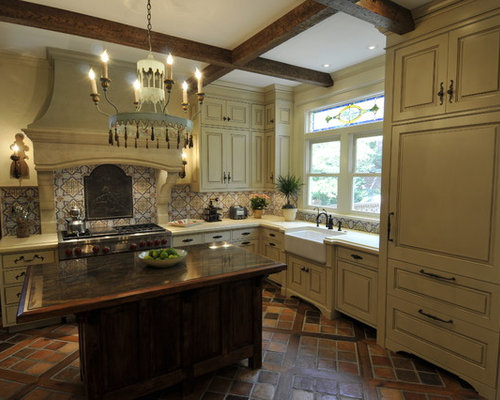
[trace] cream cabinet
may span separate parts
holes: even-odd
[[[250,132],[245,130],[225,130],[213,128],[207,128],[203,130],[201,138],[201,172],[202,188],[205,190],[229,190],[246,189],[250,188],[251,178],[251,171]]]
[[[266,158],[265,135],[263,132],[252,132],[251,136],[252,164],[252,189],[258,189],[263,188],[266,181],[267,167]]]
[[[500,45],[500,16],[497,15],[450,31],[446,33],[395,50],[395,86],[393,108],[394,121],[437,115],[450,112],[471,111],[475,109],[498,107],[500,103],[500,63],[498,52]]]
[[[18,325],[16,321],[17,310],[26,272],[27,266],[32,266],[57,262],[57,248],[32,251],[18,251],[11,253],[5,253],[1,255],[1,270],[0,279],[1,295],[0,295],[2,311],[2,323],[4,327],[12,327]]]
[[[202,123],[208,125],[214,125],[229,128],[250,128],[250,104],[243,102],[218,98],[212,98],[208,97],[204,99],[202,114]]]
[[[279,231],[267,228],[261,228],[261,254],[267,257],[277,261],[286,262],[286,258],[284,248],[284,233]],[[286,280],[287,270],[274,274],[270,275],[269,279],[283,286],[287,285],[286,284]]]
[[[257,104],[252,104],[251,107],[251,127],[252,129],[261,130],[265,129],[266,123],[266,115],[265,106]]]
[[[348,248],[340,247],[337,250],[336,275],[336,288],[335,292],[336,302],[336,309],[367,324],[376,328],[377,324],[378,282],[378,256],[373,254]]]
[[[327,301],[328,279],[327,274],[327,267],[288,253],[287,258],[288,271],[287,276],[287,296],[296,295],[314,304],[324,312],[328,309],[327,315],[330,313]]]
[[[379,282],[379,290],[385,290],[385,306],[379,320],[385,318],[379,342],[391,350],[411,352],[458,375],[472,385],[483,397],[500,400],[498,357],[500,337],[500,243],[498,239],[500,224],[500,47],[500,7],[498,2],[466,2],[461,4],[445,6],[436,14],[430,13],[408,37],[388,37],[386,95],[386,104],[392,104],[384,124],[383,196],[387,198],[381,217],[381,269],[386,280]]]
[[[275,105],[276,104],[272,103],[271,104],[267,104],[265,107],[265,114],[264,127],[266,130],[270,130],[274,129],[275,125]]]

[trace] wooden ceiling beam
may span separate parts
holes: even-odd
[[[411,11],[389,0],[314,0],[317,2],[338,11],[343,12],[352,16],[370,23],[378,27],[394,33],[401,34],[407,33],[415,29],[415,23]]]
[[[87,15],[19,0],[0,0],[0,21],[54,31],[67,34],[79,36],[141,49],[147,49],[147,30],[132,26]],[[164,34],[152,31],[152,51],[165,54],[170,52],[176,56],[212,64],[204,69],[204,84],[210,83],[236,68],[266,75],[274,76],[285,79],[292,79],[301,82],[306,82],[316,85],[324,86],[332,78],[328,74],[289,65],[290,71],[283,75],[279,76],[277,71],[284,70],[287,65],[270,60],[260,60],[244,68],[233,64],[231,51],[226,49]],[[314,82],[310,77],[317,76],[318,80]],[[302,80],[301,73],[305,74]]]
[[[311,0],[306,0],[301,4],[235,48],[232,52],[232,60],[235,65],[241,66],[297,35],[336,13],[337,11]]]

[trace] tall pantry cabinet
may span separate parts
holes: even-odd
[[[385,276],[378,290],[387,294],[378,315],[385,315],[385,321],[379,321],[379,342],[394,351],[405,351],[415,354],[460,376],[474,386],[486,398],[499,400],[500,277],[500,5],[497,1],[473,1],[432,3],[416,20],[417,30],[403,36],[389,35],[386,60],[386,109],[384,133],[384,168],[383,191],[385,201],[381,216],[381,268]]]

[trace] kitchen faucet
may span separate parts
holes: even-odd
[[[328,216],[326,212],[327,211],[323,209],[323,212],[319,212],[319,207],[318,209],[318,213],[316,219],[316,223],[318,228],[319,226],[319,221],[321,216],[324,215],[325,215],[326,222],[325,226],[328,227]]]

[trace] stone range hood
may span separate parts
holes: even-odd
[[[160,148],[156,149],[156,143],[150,143],[149,149],[145,149],[145,139],[141,138],[136,149],[134,145],[134,135],[130,135],[127,149],[120,142],[120,147],[108,145],[108,118],[96,110],[90,96],[90,85],[87,74],[90,67],[100,72],[100,63],[98,57],[70,51],[50,48],[46,51],[52,67],[52,93],[48,94],[45,112],[24,131],[33,143],[33,156],[38,179],[42,233],[56,233],[56,226],[53,170],[84,165],[115,164],[127,164],[148,167],[156,169],[158,223],[166,223],[168,219],[168,206],[171,188],[179,178],[178,173],[183,169],[181,149],[167,149],[166,143],[160,143]],[[109,93],[110,99],[117,105],[118,109],[124,111],[133,109],[133,93],[129,83],[135,79],[135,64],[111,60],[109,68],[112,81]],[[113,108],[107,104],[100,88],[101,96],[100,106],[108,113],[114,113]]]

